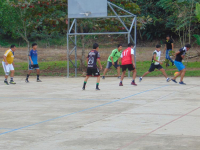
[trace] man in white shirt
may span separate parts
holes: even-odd
[[[160,60],[161,54],[161,50],[160,52],[161,46],[162,45],[156,45],[156,49],[153,53],[153,55],[151,65],[149,69],[146,73],[144,73],[142,77],[139,78],[140,83],[141,82],[143,78],[144,77],[148,74],[152,72],[156,69],[160,70],[163,74],[165,77],[167,82],[171,81],[171,79],[167,77],[167,75],[165,71],[161,65],[163,64]]]

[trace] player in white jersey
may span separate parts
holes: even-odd
[[[162,45],[156,45],[156,49],[153,53],[153,55],[151,65],[149,69],[146,73],[144,73],[142,77],[139,78],[140,83],[141,82],[143,78],[144,77],[148,74],[152,72],[156,69],[160,70],[163,74],[165,77],[167,82],[171,81],[171,79],[167,77],[167,75],[165,71],[161,65],[163,64],[160,60],[161,54],[161,50],[160,52],[161,46]]]

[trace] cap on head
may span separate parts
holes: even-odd
[[[96,43],[93,44],[93,49],[96,49],[100,46]]]
[[[186,44],[185,47],[187,48],[191,48],[191,45],[190,44]]]
[[[135,45],[133,43],[130,43],[129,42],[128,47],[131,47]]]
[[[32,46],[33,47],[37,45],[37,43],[33,43]]]
[[[161,48],[161,45],[158,44],[157,46],[156,44],[156,48]]]
[[[12,48],[17,47],[15,45],[11,45],[10,48]]]

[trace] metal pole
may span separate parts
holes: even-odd
[[[128,43],[130,43],[130,33],[128,33]],[[128,76],[130,79],[130,71],[128,71]]]
[[[127,34],[130,32],[101,32],[99,33],[69,33],[69,35],[103,35],[116,34]]]
[[[127,11],[124,9],[110,2],[107,3],[110,4],[115,7],[131,15],[135,17],[137,15],[132,14],[131,12]]]
[[[75,35],[75,77],[77,77],[77,35]],[[75,33],[77,33],[77,19],[75,19]]]
[[[135,27],[134,38],[135,46],[134,53],[135,61],[135,65],[136,65],[136,46],[137,38],[136,40],[137,36],[137,17],[135,17]],[[135,66],[135,67],[136,67],[136,66]]]
[[[67,78],[69,78],[69,37],[70,23],[70,19],[68,19],[68,25],[67,38]]]
[[[123,18],[132,17],[136,15],[124,15],[122,16],[117,16],[119,17],[115,16],[107,16],[99,17],[97,17],[102,19],[103,18],[119,18],[117,17]],[[80,18],[83,19],[96,19],[96,17],[92,17],[88,16],[87,18]]]
[[[114,13],[122,24],[125,28],[128,32],[129,31],[125,24],[124,23],[118,15],[111,5],[108,3],[109,6]]]

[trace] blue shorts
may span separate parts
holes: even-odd
[[[112,62],[109,62],[108,60],[106,68],[108,69],[112,66]],[[121,65],[118,65],[118,61],[117,60],[114,64],[114,66],[116,69]]]
[[[174,63],[178,70],[180,71],[184,69],[185,69],[185,67],[182,62],[176,61],[174,61]]]

